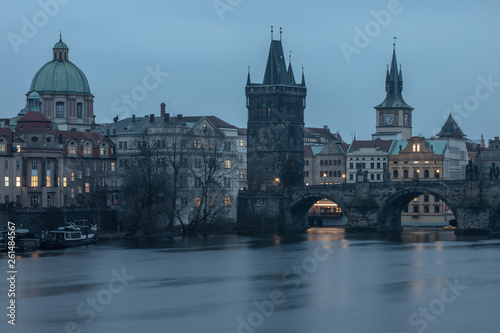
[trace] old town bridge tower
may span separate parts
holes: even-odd
[[[253,191],[267,190],[274,187],[302,185],[304,181],[303,171],[304,167],[304,110],[306,106],[306,97],[307,91],[303,72],[301,83],[296,83],[291,63],[291,55],[287,67],[283,50],[280,30],[280,39],[276,40],[272,37],[264,78],[262,84],[251,83],[249,71],[246,88],[246,104],[248,111],[247,149],[248,163],[248,181],[249,189]]]

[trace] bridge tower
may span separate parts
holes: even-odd
[[[280,28],[280,40],[274,40],[271,30],[271,42],[263,83],[252,83],[249,70],[245,91],[246,95],[246,106],[248,110],[247,151],[248,186],[252,192],[263,191],[273,188],[300,185],[304,183],[304,141],[304,110],[306,106],[306,98],[307,90],[303,70],[301,83],[296,83],[291,63],[291,54],[287,68],[281,37],[282,33]]]

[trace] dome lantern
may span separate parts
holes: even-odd
[[[69,49],[66,44],[62,41],[62,33],[60,33],[60,40],[54,45],[53,50],[53,60],[62,61],[68,61],[68,57]]]

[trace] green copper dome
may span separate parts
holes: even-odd
[[[54,45],[54,49],[68,49],[67,45],[63,42],[62,41],[61,39],[59,42],[58,42]]]
[[[39,69],[33,78],[30,88],[30,91],[36,91],[40,93],[65,93],[90,94],[90,88],[86,77],[82,71],[74,64],[68,60],[68,54],[69,50],[66,44],[60,39],[55,45],[53,49],[53,60],[47,63]]]

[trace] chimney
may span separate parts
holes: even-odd
[[[135,122],[136,118],[136,116],[134,113],[132,116],[132,122]]]
[[[155,116],[154,114],[150,114],[150,122],[154,122]]]
[[[165,112],[165,110],[166,104],[162,102],[161,105],[161,116],[164,117],[165,115],[166,110]]]
[[[184,116],[182,114],[178,114],[177,117],[178,120],[182,120],[182,116]]]
[[[165,122],[169,122],[170,120],[170,114],[168,113],[167,112],[164,116],[164,120]]]

